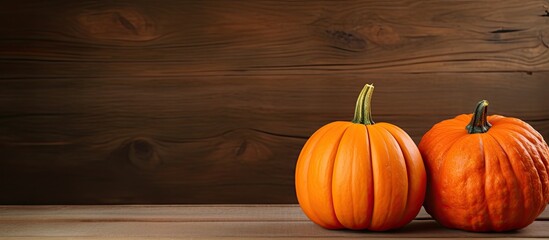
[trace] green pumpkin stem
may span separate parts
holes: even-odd
[[[477,103],[477,105],[470,122],[466,127],[467,130],[469,134],[481,133],[485,133],[486,132],[490,129],[491,125],[488,121],[487,118],[487,108],[489,104],[487,100],[483,100]]]
[[[352,121],[354,123],[358,123],[367,125],[371,125],[374,124],[371,113],[371,101],[374,88],[373,84],[366,84],[360,93],[357,100],[356,104],[354,117]]]

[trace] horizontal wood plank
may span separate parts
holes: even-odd
[[[52,2],[30,1],[23,3],[11,0],[5,3],[0,15],[3,37],[0,37],[1,71],[5,77],[13,78],[79,76],[99,77],[118,76],[151,76],[213,74],[223,75],[241,71],[263,75],[296,73],[371,72],[396,72],[409,73],[432,72],[495,72],[522,71],[527,72],[549,70],[549,29],[544,15],[544,0],[495,2],[489,1],[453,1],[442,4],[436,2],[404,0],[392,3],[380,1],[347,1],[343,4],[338,2],[320,1],[311,4],[307,1],[294,1],[276,5],[271,1],[223,1],[192,3],[184,1],[164,1],[160,4],[152,4],[148,1],[56,1]]]
[[[166,221],[181,222],[235,221],[235,222],[258,221],[309,221],[297,204],[275,204],[271,205],[257,204],[234,204],[230,205],[222,204],[210,204],[206,205],[196,204],[191,205],[44,205],[28,206],[20,205],[0,206],[0,215],[3,221],[72,221],[85,219],[87,221],[155,221],[162,222]],[[428,220],[433,218],[422,207],[415,220]],[[536,220],[549,220],[549,209],[540,214]]]
[[[10,194],[0,194],[0,202],[8,204],[39,203],[47,204],[84,203],[296,203],[293,177],[296,158],[305,141],[317,129],[333,120],[351,120],[357,93],[365,82],[373,82],[376,87],[373,103],[374,121],[394,123],[406,130],[416,142],[435,123],[462,113],[470,113],[479,99],[490,100],[490,113],[518,117],[532,124],[545,138],[549,139],[549,102],[545,100],[545,89],[549,89],[549,72],[530,75],[522,73],[421,74],[395,74],[339,75],[316,76],[298,81],[292,76],[266,77],[198,77],[187,80],[169,78],[149,79],[98,79],[81,81],[69,79],[4,80],[0,92],[6,104],[0,105],[0,151],[4,155],[0,165],[1,169],[15,169],[0,174],[0,189]]]
[[[12,206],[0,206],[0,213],[2,221],[72,221],[83,220],[93,222],[100,222],[104,221],[111,222],[222,222],[284,221],[308,221],[307,217],[304,215],[298,205],[292,204],[268,205],[244,205],[236,204],[234,205],[73,205],[69,206],[65,205]],[[429,217],[423,210],[418,216]]]
[[[428,217],[423,210],[414,221],[402,229],[388,232],[378,232],[339,230],[335,231],[324,229],[310,222],[296,205],[160,205],[106,206],[0,206],[0,239],[15,237],[32,239],[41,237],[56,238],[77,238],[90,239],[107,237],[107,239],[128,237],[181,238],[235,238],[239,237],[264,238],[401,238],[538,238],[549,237],[549,230],[548,211],[544,212],[535,222],[522,230],[502,233],[475,233],[444,228]]]
[[[103,235],[121,237],[127,236],[132,237],[146,236],[151,237],[179,237],[183,238],[206,237],[244,237],[251,238],[268,236],[274,238],[298,237],[305,238],[327,237],[338,238],[376,238],[395,237],[404,238],[408,237],[429,238],[435,236],[441,238],[456,238],[481,237],[485,238],[496,237],[509,237],[542,238],[548,237],[549,221],[536,221],[526,228],[520,231],[509,233],[478,233],[466,232],[458,230],[446,229],[439,225],[433,220],[419,220],[411,223],[402,229],[389,232],[347,231],[343,230],[337,231],[324,229],[311,222],[212,222],[205,223],[195,222],[114,222],[107,223],[95,222],[23,222],[3,223],[0,229],[3,235],[11,237],[21,236],[38,237],[44,236],[65,237],[97,237]]]

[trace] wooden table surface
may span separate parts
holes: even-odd
[[[457,230],[447,229],[437,224],[423,209],[415,220],[402,229],[389,232],[380,232],[337,230],[326,230],[314,224],[303,214],[298,205],[114,205],[74,206],[59,205],[57,206],[0,206],[0,239],[141,239],[145,238],[164,239],[209,239],[220,238],[227,239],[254,238],[270,239],[303,238],[326,239],[358,238],[549,238],[549,210],[545,211],[536,221],[526,228],[518,231],[502,233],[474,233]]]

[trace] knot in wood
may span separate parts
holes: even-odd
[[[144,170],[148,170],[156,168],[162,162],[158,156],[155,145],[152,144],[150,140],[142,138],[130,140],[127,146],[128,152],[128,159],[132,165]]]
[[[232,159],[241,163],[255,163],[267,161],[273,156],[273,152],[267,144],[271,140],[272,136],[267,135],[260,131],[253,129],[237,129],[223,134],[223,135],[217,149],[214,154],[215,158],[226,159]]]
[[[339,30],[325,30],[325,32],[332,40],[332,41],[338,45],[338,47],[350,50],[361,50],[365,48],[366,48],[366,41],[362,38],[356,34],[345,31]]]
[[[539,33],[540,37],[540,41],[542,45],[546,48],[549,48],[549,31],[544,31]]]
[[[79,14],[76,18],[78,30],[88,36],[99,39],[112,40],[139,41],[145,41],[157,38],[156,29],[154,22],[142,13],[134,9],[124,8],[117,8],[115,9],[104,9],[92,10]]]
[[[401,39],[399,33],[392,27],[388,25],[374,24],[363,30],[367,34],[367,38],[372,42],[379,46],[390,46],[399,44]]]

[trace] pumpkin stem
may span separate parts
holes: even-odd
[[[483,100],[477,103],[477,105],[470,122],[466,127],[466,130],[467,128],[469,134],[480,133],[484,133],[488,131],[490,129],[491,125],[487,120],[487,108],[489,104],[487,100]]]
[[[360,93],[357,100],[356,104],[354,117],[352,121],[354,123],[358,123],[367,125],[371,125],[374,124],[371,113],[371,100],[374,88],[373,84],[366,84]]]

